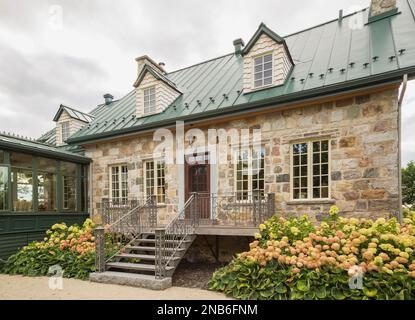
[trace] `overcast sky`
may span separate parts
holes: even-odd
[[[38,137],[54,125],[52,119],[61,103],[87,112],[103,101],[102,94],[110,92],[118,99],[130,91],[136,76],[135,58],[146,53],[157,61],[166,62],[166,69],[170,71],[232,52],[234,39],[241,37],[247,42],[262,21],[282,36],[319,24],[337,17],[340,8],[347,13],[369,5],[370,0],[292,0],[288,1],[268,0],[174,0],[113,0],[74,0],[68,1],[24,0],[0,0],[0,129],[34,137]],[[415,158],[415,130],[411,129],[415,120],[415,84],[411,83],[408,89],[403,110],[403,163]]]

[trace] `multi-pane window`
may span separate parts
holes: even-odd
[[[149,87],[151,88],[144,89],[144,114],[151,114],[156,112],[156,91],[155,87]]]
[[[157,203],[165,203],[165,163],[161,159],[156,161],[149,161],[145,162],[144,170],[145,170],[144,174],[145,178],[145,192],[147,198],[152,195],[156,195]]]
[[[0,211],[3,211],[8,209],[8,186],[9,168],[5,166],[0,166]]]
[[[292,144],[292,191],[293,199],[297,200],[302,199],[329,199],[329,183],[330,179],[329,174],[329,140],[322,140],[320,141],[312,141],[301,143]]]
[[[264,167],[265,149],[261,147],[259,148],[243,149],[238,151],[236,169],[236,191],[238,200],[247,200],[252,195],[260,194],[262,197],[264,194]]]
[[[272,53],[254,58],[254,87],[256,88],[265,86],[270,85],[272,84],[273,70]]]
[[[61,128],[62,142],[64,142],[69,138],[70,134],[70,125],[69,121],[67,121],[62,123],[61,124]]]
[[[113,202],[122,203],[126,203],[128,196],[128,169],[127,165],[121,165],[117,166],[112,166],[110,174],[111,196]]]

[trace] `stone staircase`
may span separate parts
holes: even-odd
[[[164,243],[168,244],[164,249],[167,253],[175,251],[165,269],[165,275],[162,279],[155,278],[156,266],[156,241],[154,232],[145,232],[136,238],[119,253],[115,255],[113,261],[105,263],[105,272],[90,274],[90,280],[94,282],[117,284],[160,290],[170,287],[172,282],[172,276],[184,255],[194,240],[196,236],[191,234],[186,235],[184,239],[180,238],[173,240],[164,239]],[[181,242],[179,247],[175,245]]]

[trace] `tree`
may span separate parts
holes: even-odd
[[[407,166],[407,167],[402,169],[402,199],[403,205],[409,206],[413,206],[415,203],[415,163],[412,161],[410,161]]]

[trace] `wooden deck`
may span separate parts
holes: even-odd
[[[258,227],[251,224],[244,225],[226,224],[215,224],[208,220],[206,221],[200,221],[199,225],[195,229],[195,233],[198,235],[207,235],[230,236],[254,236],[254,234],[258,232]]]

